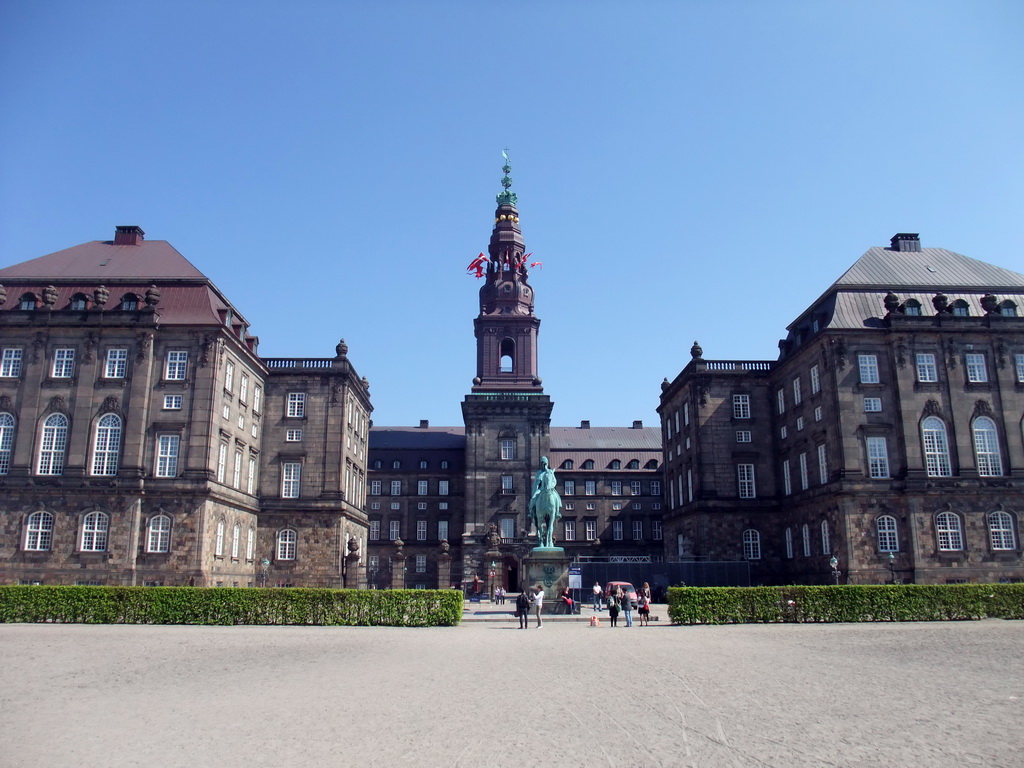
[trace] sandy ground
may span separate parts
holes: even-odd
[[[132,766],[193,767],[384,765],[452,766],[1024,766],[1024,622],[992,621],[918,624],[591,628],[584,623],[549,622],[540,630],[521,631],[512,623],[472,623],[441,629],[354,628],[0,625],[0,767]]]

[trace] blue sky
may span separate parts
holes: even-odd
[[[501,173],[501,148],[509,146],[526,247],[545,266],[533,272],[543,385],[555,402],[555,425],[655,423],[661,380],[678,374],[698,338],[708,359],[774,359],[786,326],[871,245],[885,245],[897,231],[919,231],[923,241],[1024,273],[1023,5],[1019,2],[521,2],[70,2],[7,0],[0,5],[0,264],[9,265],[89,240],[110,239],[117,224],[139,224],[151,239],[167,239],[220,287],[248,318],[264,356],[331,356],[341,336],[358,371],[370,380],[377,425],[462,424],[460,404],[476,372],[473,328],[479,284],[464,268],[488,243]]]

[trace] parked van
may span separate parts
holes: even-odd
[[[621,587],[633,604],[638,604],[638,598],[637,593],[634,587],[630,582],[622,581],[609,581],[605,587],[604,597],[606,601],[608,596],[616,591]]]

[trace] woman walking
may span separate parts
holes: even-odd
[[[609,614],[610,626],[613,627],[617,626],[617,620],[619,613],[619,602],[617,593],[609,590],[606,602]]]

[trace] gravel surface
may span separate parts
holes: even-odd
[[[0,765],[4,768],[74,766],[217,766],[506,766],[1024,766],[1024,622],[987,621],[955,623],[614,628],[552,622],[522,632],[514,624],[474,623],[435,629],[371,628],[0,625]]]

